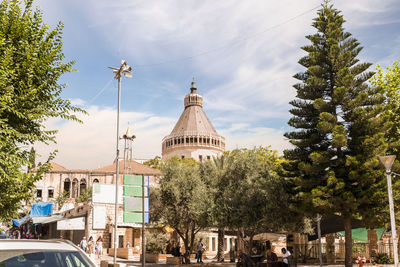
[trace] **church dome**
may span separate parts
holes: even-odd
[[[197,94],[197,88],[195,83],[193,80],[190,90],[192,91],[184,97],[184,106],[185,108],[178,121],[170,134],[163,139],[162,146],[162,153],[163,159],[176,155],[182,157],[192,157],[197,160],[208,159],[224,151],[225,147],[225,138],[218,134],[203,110],[202,106],[203,102],[203,99],[201,95]]]

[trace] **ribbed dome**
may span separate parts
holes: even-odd
[[[201,107],[199,106],[189,106],[183,112],[175,126],[170,135],[173,136],[182,135],[186,132],[196,133],[205,135],[206,134],[213,134],[217,135],[217,133]]]
[[[192,91],[184,97],[184,104],[185,108],[178,121],[169,136],[166,136],[163,140],[162,148],[163,156],[171,152],[180,154],[176,151],[186,151],[189,149],[197,149],[219,151],[224,151],[225,147],[225,138],[219,135],[216,131],[208,118],[202,108],[203,99],[201,95],[197,94],[197,88],[195,83],[193,81],[190,90]]]

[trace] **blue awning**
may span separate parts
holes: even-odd
[[[38,203],[34,203],[29,214],[30,214],[31,217],[44,216],[51,215],[52,213],[52,211],[53,203],[49,202],[36,202]]]
[[[24,222],[29,219],[29,215],[24,216],[23,218],[19,219],[13,219],[12,222],[13,225],[18,227],[18,226]]]
[[[52,214],[52,208],[54,203],[48,202],[37,202],[32,205],[31,210],[28,215],[20,219],[13,219],[12,222],[13,225],[18,227],[29,219],[33,217],[47,216]]]

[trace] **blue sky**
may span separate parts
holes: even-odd
[[[289,145],[283,137],[284,132],[290,130],[286,123],[290,116],[288,103],[295,95],[293,74],[303,69],[297,62],[304,54],[300,47],[308,43],[304,36],[315,32],[311,25],[312,21],[321,2],[313,0],[303,1],[286,0],[278,1],[235,0],[215,1],[179,1],[161,0],[157,1],[55,0],[38,0],[34,3],[40,6],[44,13],[45,22],[54,27],[59,20],[64,22],[64,51],[67,60],[75,60],[77,71],[64,76],[62,81],[69,84],[62,95],[88,111],[90,115],[81,117],[85,124],[55,120],[48,121],[48,128],[58,128],[57,144],[48,146],[38,145],[39,152],[45,157],[50,150],[59,149],[56,161],[68,168],[94,168],[110,163],[115,156],[117,84],[107,66],[117,66],[123,58],[133,67],[133,78],[122,80],[121,131],[125,130],[129,122],[137,137],[135,144],[135,158],[150,158],[161,154],[161,139],[169,134],[183,110],[183,98],[188,92],[193,76],[197,83],[198,91],[204,98],[204,109],[218,132],[225,136],[228,149],[261,145],[269,145],[280,152]],[[400,58],[400,2],[395,0],[349,0],[331,1],[343,14],[346,22],[344,26],[365,47],[360,56],[361,60],[386,65]]]

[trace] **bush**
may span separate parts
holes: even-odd
[[[164,233],[162,232],[146,232],[146,252],[154,254],[158,254],[162,253],[165,248],[167,244],[167,239]]]
[[[378,264],[392,264],[394,263],[393,259],[389,257],[389,255],[383,253],[379,253],[376,258],[375,262]]]

